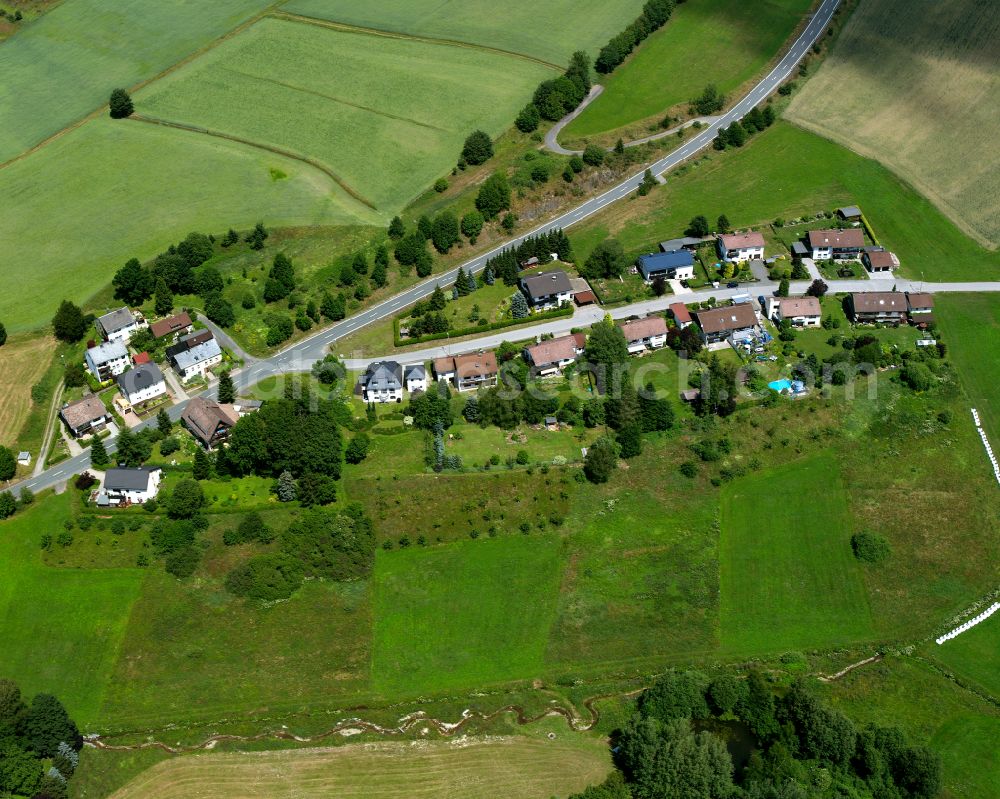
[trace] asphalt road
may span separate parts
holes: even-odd
[[[245,367],[233,376],[238,389],[287,373],[306,371],[314,361],[323,357],[333,343],[367,325],[392,315],[430,295],[436,285],[448,285],[455,281],[459,266],[447,272],[437,274],[425,281],[350,318],[335,324],[267,359],[248,360]],[[840,0],[824,0],[793,46],[774,69],[766,76],[735,106],[676,150],[649,167],[655,176],[660,176],[711,144],[719,129],[742,117],[766,99],[792,72],[814,42],[828,26]],[[639,172],[614,187],[553,219],[463,264],[467,271],[480,272],[490,257],[535,235],[557,228],[569,228],[634,192],[641,182],[643,173]],[[66,460],[39,474],[12,487],[15,495],[25,486],[36,492],[59,484],[90,467],[88,450],[80,455]],[[595,309],[585,310],[571,318],[516,331],[517,338],[528,338],[540,332],[565,332],[572,326],[582,326],[597,320],[605,312]],[[495,346],[503,336],[489,336],[467,344],[433,348],[425,351],[428,357]],[[678,298],[665,298],[615,309],[612,315],[619,317],[659,310]],[[837,291],[875,291],[878,281],[857,281],[857,289],[838,283]],[[178,420],[186,403],[181,403],[167,411],[173,419]],[[756,284],[752,291],[756,294],[774,290],[772,284]],[[717,289],[711,294],[721,299],[738,292]],[[110,453],[114,451],[114,442],[109,440],[105,443]],[[681,298],[693,302],[697,295]],[[962,290],[980,290],[970,285]],[[421,354],[413,352],[412,359],[416,360]],[[214,388],[203,393],[212,395]]]

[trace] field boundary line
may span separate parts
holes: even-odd
[[[135,93],[203,55],[229,39],[239,34],[268,15],[275,8],[280,5],[282,0],[275,1],[239,25],[199,48],[160,72],[133,85],[127,89],[130,95]],[[88,114],[71,123],[24,151],[0,164],[1,170],[25,158],[65,135],[72,132],[87,123],[102,116],[108,108],[107,103],[101,105]]]
[[[351,102],[347,100],[312,89],[299,86],[288,82],[265,76],[260,76],[227,67],[220,67],[221,71],[277,85],[295,92],[300,92],[319,97],[352,108],[370,113],[443,133],[449,133],[447,129],[404,116],[394,114],[371,107]]]
[[[353,198],[370,209],[375,211],[379,210],[374,204],[358,192],[328,167],[315,159],[285,149],[202,127],[160,119],[139,114],[134,114],[127,119],[148,124],[166,127],[222,139],[242,144],[304,163],[324,173]]]
[[[438,45],[468,48],[528,61],[562,73],[565,68],[533,56],[490,46],[457,40],[412,34],[402,32],[359,26],[283,11],[272,11],[265,12],[271,18],[326,28],[343,32],[407,40]]]

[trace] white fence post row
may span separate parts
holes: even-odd
[[[1000,465],[986,434],[985,430],[981,425],[981,421],[977,409],[972,408],[971,411],[976,428],[982,441],[993,469],[996,481],[1000,484]]]
[[[980,614],[936,639],[936,643],[940,645],[985,620],[1000,610],[1000,602],[996,602]]]

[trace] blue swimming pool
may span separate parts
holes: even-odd
[[[792,387],[792,383],[788,378],[769,382],[768,387],[773,390],[780,393],[786,391],[791,391]]]

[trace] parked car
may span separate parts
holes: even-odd
[[[736,281],[731,281],[727,283],[727,288],[738,288],[740,284]]]

